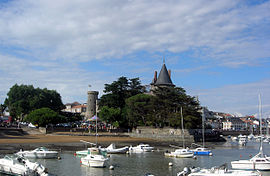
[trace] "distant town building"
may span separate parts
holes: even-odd
[[[81,104],[77,102],[72,102],[74,103],[69,103],[65,104],[65,108],[66,107],[63,111],[65,112],[78,113],[79,113],[83,116],[85,116],[86,112],[86,109],[87,105],[85,104]]]
[[[246,130],[246,123],[241,120],[240,118],[234,117],[229,117],[231,118],[227,118],[222,122],[223,126],[223,130],[231,130],[235,131]]]

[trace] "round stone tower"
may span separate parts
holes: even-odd
[[[87,92],[88,96],[87,105],[86,112],[86,116],[84,117],[89,118],[90,118],[94,116],[96,113],[96,108],[98,97],[99,92],[97,91],[89,91]]]

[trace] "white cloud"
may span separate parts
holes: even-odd
[[[5,44],[14,45],[29,49],[35,49],[34,53],[40,57],[44,57],[43,49],[45,48],[45,53],[49,52],[50,58],[62,58],[72,60],[90,60],[95,58],[114,57],[119,57],[140,50],[146,50],[150,52],[168,50],[174,52],[180,52],[195,47],[206,47],[210,49],[204,54],[213,58],[226,59],[237,57],[239,59],[254,59],[254,56],[259,57],[265,57],[270,55],[270,51],[264,49],[270,41],[269,37],[257,35],[256,26],[258,23],[263,24],[269,22],[270,13],[268,12],[270,2],[266,2],[260,5],[247,7],[244,2],[232,0],[200,1],[125,1],[121,0],[109,1],[90,1],[86,0],[74,1],[57,1],[25,0],[23,1],[13,1],[11,6],[0,11],[0,37]],[[262,30],[267,30],[266,25],[261,25]],[[248,33],[250,40],[246,40],[246,33]],[[264,37],[264,43],[261,43],[262,37]],[[247,49],[247,53],[242,51]],[[221,54],[226,51],[226,55]]]
[[[231,85],[225,86],[218,88],[209,89],[201,90],[190,90],[190,95],[198,95],[202,106],[207,106],[210,110],[214,111],[223,112],[228,112],[234,114],[250,115],[258,113],[258,106],[259,104],[258,95],[261,94],[262,100],[263,117],[265,118],[270,116],[270,89],[269,84],[270,86],[270,80],[263,80],[247,84]]]

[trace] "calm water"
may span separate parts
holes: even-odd
[[[156,176],[176,176],[177,172],[181,171],[185,167],[204,167],[209,168],[213,166],[218,166],[227,163],[230,169],[230,161],[234,160],[243,159],[248,159],[250,155],[254,155],[258,153],[259,143],[250,142],[244,147],[240,147],[235,143],[227,142],[221,145],[215,145],[215,149],[213,149],[213,156],[198,156],[196,160],[189,158],[168,158],[163,155],[164,151],[147,153],[126,155],[111,155],[108,162],[108,166],[105,168],[91,168],[80,165],[80,158],[73,155],[73,152],[67,152],[61,153],[61,160],[51,159],[42,159],[36,160],[48,168],[49,172],[54,175],[63,176],[105,176],[143,176],[147,173],[151,173]],[[270,155],[270,144],[264,144],[264,153]],[[263,172],[263,176],[270,176],[270,172]],[[109,170],[109,165],[113,165],[115,169],[113,170]],[[172,167],[167,166],[169,162],[173,163]]]

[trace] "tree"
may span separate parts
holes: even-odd
[[[33,123],[31,124],[36,124],[40,127],[44,127],[49,124],[55,124],[59,123],[64,122],[66,121],[65,117],[60,115],[56,112],[52,110],[49,108],[40,108],[42,109],[37,109],[29,113],[24,120],[24,121],[29,122]]]
[[[120,108],[115,108],[111,107],[111,108],[107,106],[103,106],[100,111],[99,114],[100,118],[107,123],[113,124],[114,122],[118,122],[119,125],[119,121],[122,119],[120,119],[121,115]]]
[[[12,87],[11,87],[7,95],[8,97],[6,99],[4,104],[8,107],[10,112],[11,116],[16,117],[14,118],[19,117],[21,118],[33,110],[45,107],[49,108],[55,111],[59,112],[64,106],[62,102],[60,94],[58,93],[54,90],[35,88],[31,85],[18,85],[16,84]]]
[[[151,102],[151,101],[154,97],[152,95],[142,94],[138,94],[136,95],[131,97],[127,99],[126,100],[127,111],[127,115],[129,126],[134,127],[138,126],[139,125],[147,125],[151,124],[151,119],[150,121],[148,117],[150,113],[151,115],[151,111],[153,108]]]
[[[130,97],[143,92],[145,91],[143,87],[140,83],[139,78],[128,79],[125,77],[121,77],[116,81],[115,81],[111,84],[105,84],[105,88],[104,92],[105,94],[100,98],[100,102],[99,105],[101,110],[105,111],[109,110],[108,108],[114,108],[114,110],[110,109],[110,111],[117,111],[119,117],[115,117],[115,113],[111,118],[110,121],[117,120],[118,123],[120,127],[127,127],[128,123],[126,118],[126,114],[127,114],[125,106],[126,106],[125,100]],[[99,113],[99,116],[103,119],[107,119],[108,117],[103,113]],[[104,107],[105,109],[102,108]]]

